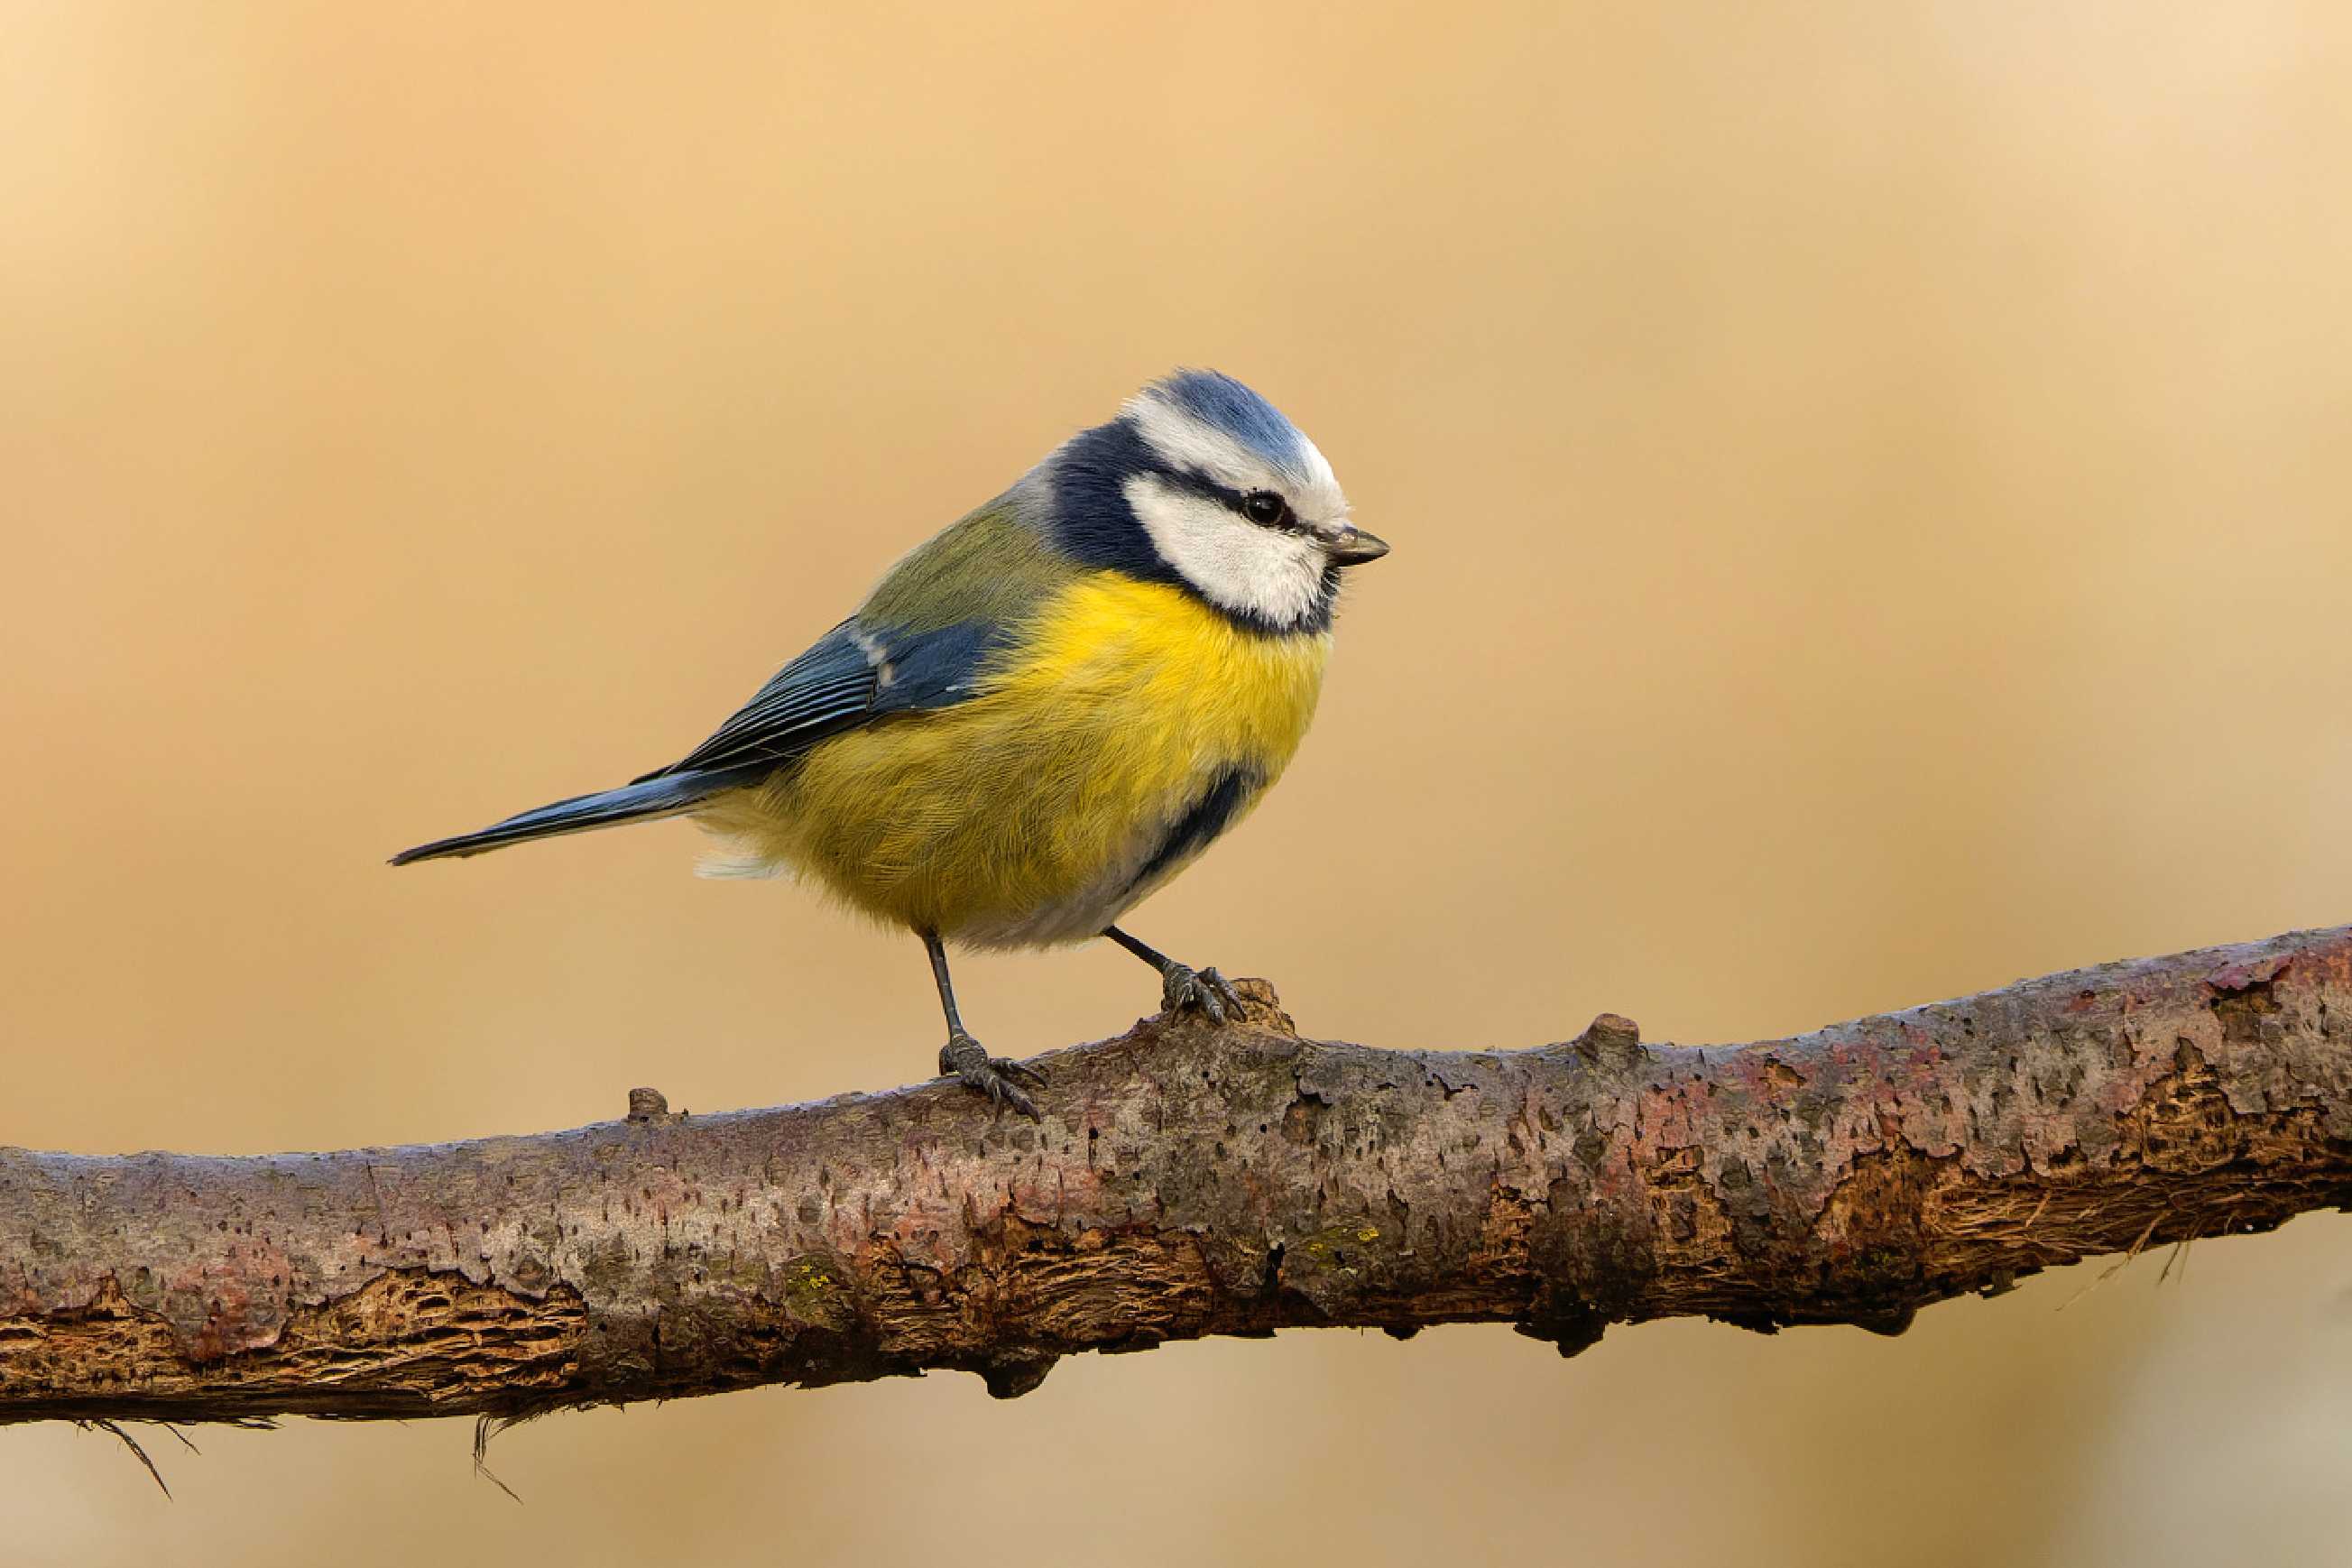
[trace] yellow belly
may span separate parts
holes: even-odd
[[[890,717],[819,744],[793,769],[764,785],[715,799],[698,815],[750,860],[809,874],[857,910],[978,946],[1017,946],[1081,940],[1099,931],[1192,858],[1187,854],[1138,879],[1177,820],[1221,777],[1240,769],[1258,782],[1229,820],[1237,820],[1292,757],[1312,715],[1328,649],[1328,633],[1271,637],[1243,631],[1178,589],[1104,574],[1066,588],[982,681],[980,695],[953,708]]]

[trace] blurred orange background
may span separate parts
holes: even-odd
[[[1317,732],[1262,812],[1132,923],[1171,952],[1274,979],[1307,1032],[1400,1046],[1523,1046],[1563,1037],[1606,1007],[1683,1043],[1752,1039],[2092,962],[2352,920],[2352,11],[2331,4],[1600,5],[381,6],[15,0],[0,26],[0,916],[1,1143],[242,1152],[460,1138],[608,1119],[640,1081],[696,1110],[777,1102],[924,1076],[940,1032],[920,951],[786,886],[695,880],[696,833],[672,823],[394,874],[387,852],[668,761],[851,605],[886,563],[1172,363],[1212,363],[1249,379],[1315,436],[1393,557],[1357,577]],[[2099,1278],[2099,1264],[1927,1312],[1906,1339],[1673,1323],[1622,1330],[1572,1363],[1497,1327],[1389,1340],[1333,1331],[1074,1361],[1012,1405],[963,1376],[555,1416],[500,1437],[490,1462],[525,1504],[471,1477],[462,1422],[149,1437],[178,1495],[169,1505],[109,1437],[59,1426],[0,1429],[0,1511],[9,1564],[639,1563],[2109,1564],[2340,1562],[2352,1508],[2352,1221],[2331,1215]],[[1156,994],[1131,960],[1101,948],[961,965],[967,1015],[1015,1054],[1122,1029]]]

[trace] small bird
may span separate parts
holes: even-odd
[[[1387,543],[1353,525],[1331,468],[1316,446],[1260,395],[1227,374],[1185,369],[1144,388],[1110,420],[1072,437],[1007,490],[933,536],[892,567],[855,614],[790,662],[691,753],[626,785],[531,809],[479,831],[405,849],[392,864],[469,855],[528,840],[684,814],[728,846],[706,873],[810,878],[854,910],[915,932],[925,943],[948,1030],[939,1070],[1034,1119],[1036,1069],[988,1053],[964,1026],[950,979],[946,944],[996,951],[1108,939],[1160,971],[1164,1009],[1193,1008],[1222,1023],[1242,1002],[1216,968],[1192,969],[1144,944],[1115,923],[1249,812],[1295,754],[1317,705],[1343,571],[1387,554]]]

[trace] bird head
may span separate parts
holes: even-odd
[[[1269,631],[1315,630],[1328,626],[1343,569],[1381,558],[1390,546],[1349,522],[1346,499],[1321,451],[1271,405],[1242,383],[1215,371],[1184,370],[1156,382],[1128,401],[1116,419],[1075,437],[1042,469],[1053,491],[1055,533],[1064,547],[1087,563],[1181,585],[1235,620]]]

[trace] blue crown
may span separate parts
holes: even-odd
[[[1142,396],[1161,401],[1229,437],[1282,471],[1305,479],[1305,437],[1277,409],[1242,382],[1214,370],[1185,369],[1175,372],[1147,387]]]

